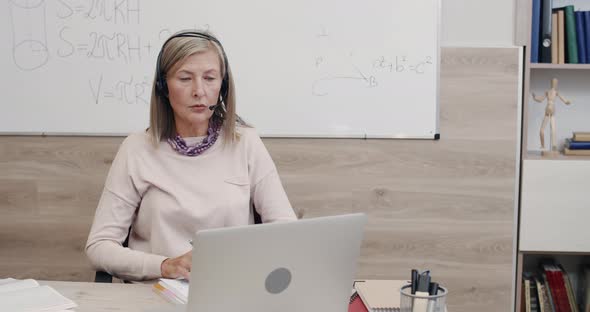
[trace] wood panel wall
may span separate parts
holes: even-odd
[[[449,310],[453,312],[471,311],[492,312],[509,310],[512,278],[512,241],[515,177],[518,65],[517,48],[493,49],[443,48],[441,69],[440,140],[264,139],[265,143],[275,161],[292,204],[309,217],[361,211],[368,213],[369,220],[357,274],[359,278],[407,279],[411,268],[432,269],[435,278],[450,288]],[[28,137],[0,136],[0,277],[87,281],[93,280],[93,273],[82,251],[106,174],[122,138],[96,137]]]

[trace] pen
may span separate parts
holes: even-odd
[[[423,292],[427,292],[430,290],[429,289],[431,278],[429,274],[431,272],[427,271],[425,271],[420,274],[417,287],[417,291]]]
[[[436,282],[432,282],[431,284],[430,282],[429,293],[431,296],[436,295],[437,295],[438,290],[439,286],[440,285]]]
[[[434,296],[437,295],[439,284],[436,282],[431,282],[429,288],[429,294],[430,296]],[[435,308],[436,304],[436,299],[432,300],[429,300],[427,310],[427,312],[433,312]]]
[[[418,276],[418,272],[416,269],[412,269],[411,272],[411,293],[414,295],[417,289]]]
[[[429,302],[428,298],[429,294],[429,288],[431,279],[429,270],[420,273],[419,277],[416,294],[414,294],[422,298],[414,298],[412,308],[412,312],[428,312]]]

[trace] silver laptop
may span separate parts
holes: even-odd
[[[347,312],[350,297],[363,235],[363,231],[367,218],[365,214],[350,214],[345,215],[307,219],[291,222],[263,224],[200,231],[195,235],[188,303],[184,306],[176,307],[176,311],[199,312],[224,312],[231,311],[254,312],[303,312],[311,311],[334,312]]]

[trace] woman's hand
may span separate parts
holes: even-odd
[[[180,277],[188,280],[190,278],[190,274],[192,259],[192,251],[190,251],[176,258],[169,258],[163,261],[161,265],[161,273],[163,278],[168,278],[175,279]]]

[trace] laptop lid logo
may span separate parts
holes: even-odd
[[[272,271],[267,277],[265,281],[265,286],[267,291],[272,294],[277,294],[282,292],[287,289],[290,284],[292,277],[291,273],[288,269],[284,268],[279,268]]]

